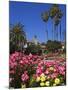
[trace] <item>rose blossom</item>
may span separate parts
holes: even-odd
[[[24,74],[22,74],[21,79],[24,83],[25,82],[29,79],[28,73],[27,75],[27,72],[24,72]]]
[[[49,74],[49,71],[47,70],[46,69],[45,74]]]

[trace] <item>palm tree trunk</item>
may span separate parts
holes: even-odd
[[[61,37],[62,39],[61,34],[61,21],[60,24],[60,43],[61,41]]]
[[[58,26],[56,26],[56,35],[57,39],[56,39],[58,42]]]
[[[54,40],[54,35],[53,37],[54,31],[54,24],[52,19],[52,40]]]
[[[46,34],[47,40],[45,41],[48,41],[48,33],[47,26],[47,22],[46,24]]]
[[[56,40],[56,27],[54,23],[54,40]]]
[[[58,42],[59,40],[59,34],[60,30],[59,29],[59,24],[58,27]]]

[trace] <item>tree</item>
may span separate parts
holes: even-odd
[[[40,45],[36,45],[32,43],[33,44],[28,45],[28,47],[26,49],[25,54],[29,54],[27,55],[31,54],[29,53],[41,55],[42,53],[42,49]]]
[[[60,23],[60,31],[59,29],[60,35],[60,43],[61,41],[61,21],[63,14],[63,13],[60,9],[58,15],[60,21],[59,25]]]
[[[54,33],[54,39],[56,35],[55,36],[55,31],[57,31],[57,39],[58,41],[58,26],[60,22],[61,24],[61,19],[63,15],[62,11],[60,10],[59,5],[55,4],[54,3],[50,9],[50,16],[53,22],[52,24],[55,24],[54,25],[54,29],[52,27],[52,38],[53,36],[53,31]],[[61,37],[61,32],[60,34],[60,39]],[[59,30],[60,32],[62,31],[60,30]],[[57,27],[57,30],[55,30],[56,29]],[[52,25],[52,26],[53,26],[53,25]]]
[[[59,18],[56,16],[54,20],[56,21],[54,21],[55,23],[54,28],[55,26],[55,32],[54,30],[56,38],[57,42],[58,40],[58,26],[60,22]]]
[[[47,44],[46,45],[46,46],[48,50],[48,51],[55,52],[56,49],[58,52],[58,49],[61,49],[62,47],[61,43],[58,41],[54,41],[48,40]]]
[[[52,20],[52,41],[54,39],[55,35],[54,36],[55,32],[55,27],[56,29],[55,25],[54,18],[58,12],[59,11],[58,6],[57,4],[53,4],[51,8],[50,9],[49,14]]]
[[[22,51],[22,47],[26,41],[26,35],[24,31],[24,25],[23,25],[19,23],[14,25],[13,26],[10,31],[10,52],[13,52],[18,50]]]
[[[49,12],[45,11],[47,12],[43,12],[41,15],[42,19],[46,24],[46,30],[47,40],[48,42],[48,33],[47,26],[47,22],[49,18]]]

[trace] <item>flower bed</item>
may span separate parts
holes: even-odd
[[[65,75],[66,71],[66,64],[64,59],[62,58],[58,59],[60,58],[58,58],[54,60],[49,61],[43,60],[45,59],[41,56],[40,58],[38,55],[23,55],[23,54],[19,52],[16,52],[10,55],[9,66],[10,70],[9,71],[9,79],[10,87],[17,88],[22,88],[37,87],[43,87],[54,86],[65,85],[66,81],[66,73]]]

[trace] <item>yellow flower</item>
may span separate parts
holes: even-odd
[[[27,85],[23,84],[22,83],[21,88],[26,88],[26,86]]]
[[[41,77],[40,79],[41,81],[45,81],[47,79],[45,77]]]
[[[43,72],[40,76],[40,80],[43,81],[47,80],[46,79],[46,77],[44,73]]]
[[[48,81],[46,81],[45,84],[45,86],[50,86],[50,82]]]
[[[43,81],[42,83],[41,81],[40,86],[44,86],[45,85]]]
[[[40,77],[37,77],[36,81],[39,82],[40,81]]]
[[[55,79],[55,84],[60,84],[60,79],[58,78]]]
[[[53,71],[54,69],[54,67],[50,67],[49,70]]]
[[[55,82],[53,85],[54,86],[56,86]]]

